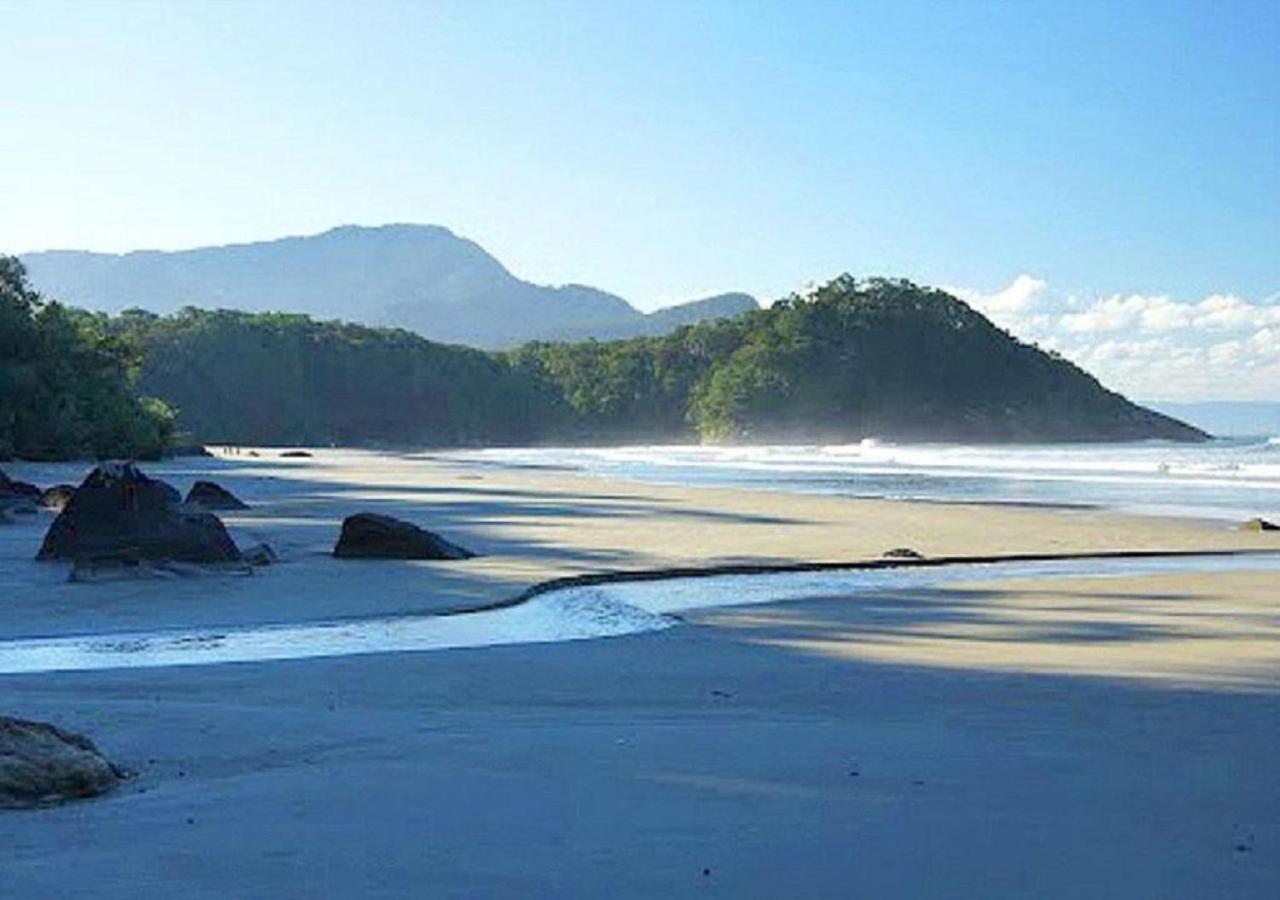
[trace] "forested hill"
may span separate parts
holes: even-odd
[[[795,296],[740,317],[688,326],[666,336],[606,342],[531,345],[500,355],[433,343],[403,331],[313,321],[305,317],[188,310],[164,317],[132,312],[110,320],[111,333],[143,353],[141,389],[178,409],[180,426],[198,440],[246,443],[393,443],[434,446],[486,444],[723,440],[759,442],[856,440],[864,437],[940,441],[1107,441],[1145,439],[1196,440],[1206,436],[1193,427],[1130,403],[1069,362],[1013,339],[958,299],[902,281],[857,281],[846,275],[803,297]]]
[[[856,280],[846,274],[804,296],[791,296],[766,310],[683,329],[667,337],[601,344],[531,345],[511,354],[512,363],[530,378],[555,384],[557,397],[571,409],[571,429],[601,440],[639,440],[648,435],[694,434],[703,439],[759,442],[840,441],[872,437],[909,441],[1105,441],[1148,439],[1199,440],[1205,433],[1124,399],[1066,360],[1016,340],[955,297],[903,281]]]

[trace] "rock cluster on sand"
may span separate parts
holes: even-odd
[[[36,558],[43,560],[67,560],[95,564],[134,564],[144,561],[165,561],[195,563],[241,562],[241,554],[219,519],[211,513],[194,511],[183,506],[180,494],[168,484],[145,476],[134,464],[117,462],[100,464],[81,484],[50,527]]]
[[[214,482],[200,480],[195,482],[188,493],[185,502],[189,505],[196,505],[205,509],[214,510],[240,510],[249,509],[248,505],[243,502],[229,491]]]
[[[450,542],[442,537],[408,522],[377,514],[361,513],[349,517],[344,520],[339,540],[333,552],[333,556],[347,558],[377,558],[455,560],[472,558],[475,554]]]
[[[20,808],[100,795],[115,786],[123,776],[123,772],[106,760],[88,738],[46,724],[0,716],[0,808]]]
[[[1241,529],[1247,531],[1261,532],[1266,531],[1280,531],[1280,526],[1268,520],[1260,518],[1253,518],[1242,523]]]

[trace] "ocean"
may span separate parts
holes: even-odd
[[[1108,508],[1125,512],[1237,521],[1256,516],[1280,520],[1280,437],[1216,439],[1202,444],[1164,443],[1016,445],[904,444],[868,440],[849,445],[700,446],[681,445],[580,448],[504,448],[435,454],[462,464],[557,468],[647,482],[732,487],[920,501],[993,503]]]

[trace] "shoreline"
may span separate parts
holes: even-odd
[[[6,714],[53,722],[86,734],[137,777],[108,796],[70,806],[0,815],[0,839],[10,850],[1,880],[16,895],[241,896],[494,896],[793,896],[801,872],[811,895],[932,896],[951,890],[975,896],[1266,896],[1280,873],[1280,792],[1271,740],[1280,700],[1280,621],[1274,612],[1274,571],[1167,572],[1011,578],[997,566],[980,577],[821,596],[807,587],[783,602],[702,607],[679,614],[680,626],[576,640],[235,662],[0,674]],[[538,592],[504,611],[515,635],[556,589],[596,585],[622,599],[681,574],[654,602],[677,605],[735,573],[859,572],[891,574],[983,559],[1091,560],[1258,559],[1280,553],[1280,537],[1191,522],[1087,510],[999,509],[843,499],[718,488],[675,488],[548,472],[476,471],[370,454],[326,452],[311,460],[193,460],[145,467],[179,486],[208,477],[255,505],[225,519],[235,537],[275,541],[283,562],[259,575],[70,585],[29,559],[49,517],[0,530],[0,639],[170,628],[214,631],[229,622],[266,628],[344,616],[426,615],[429,627],[466,622],[465,610]],[[412,519],[487,555],[462,562],[339,561],[327,556],[343,514],[368,509]],[[881,558],[900,545],[929,554],[925,561]],[[728,583],[730,600],[756,589]]]
[[[56,564],[31,562],[50,515],[0,529],[0,588],[9,598],[0,608],[0,640],[8,638],[300,621],[453,613],[504,607],[577,579],[619,580],[684,575],[785,571],[790,568],[873,568],[907,563],[882,557],[890,548],[911,548],[935,565],[941,562],[1125,554],[1280,550],[1280,535],[1240,531],[1213,521],[1130,515],[1095,509],[1058,509],[878,500],[738,488],[657,485],[586,474],[492,468],[480,474],[469,466],[365,452],[319,450],[309,459],[231,456],[174,460],[144,468],[184,490],[197,478],[217,481],[248,502],[251,509],[221,516],[238,543],[270,543],[282,561],[255,574],[70,584]],[[343,517],[359,511],[379,512],[413,521],[481,554],[460,562],[336,560],[329,555]],[[84,472],[80,464],[51,464],[15,473],[41,484],[75,480]]]

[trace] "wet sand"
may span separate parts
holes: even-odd
[[[1280,773],[1273,747],[1280,710],[1279,612],[1275,572],[980,583],[686,613],[676,629],[594,641],[189,668],[0,676],[5,713],[52,720],[87,732],[138,776],[109,798],[55,809],[0,815],[0,896],[485,896],[1270,897],[1280,877]],[[933,554],[1123,549],[1274,548],[1277,539],[1202,523],[1139,519],[1086,511],[946,507],[629,485],[544,472],[475,472],[433,466],[408,490],[392,465],[351,486],[348,464],[315,461],[280,479],[278,463],[243,472],[217,462],[227,483],[263,506],[236,529],[278,534],[287,558],[274,574],[234,583],[281,586],[296,576],[298,596],[222,592],[223,579],[90,587],[110,613],[61,588],[5,608],[3,636],[112,623],[442,607],[484,601],[551,574],[729,560],[851,560],[905,545]],[[333,515],[352,504],[418,518],[491,554],[472,568],[362,564],[354,597],[348,572],[323,580],[322,544],[336,534]]]

